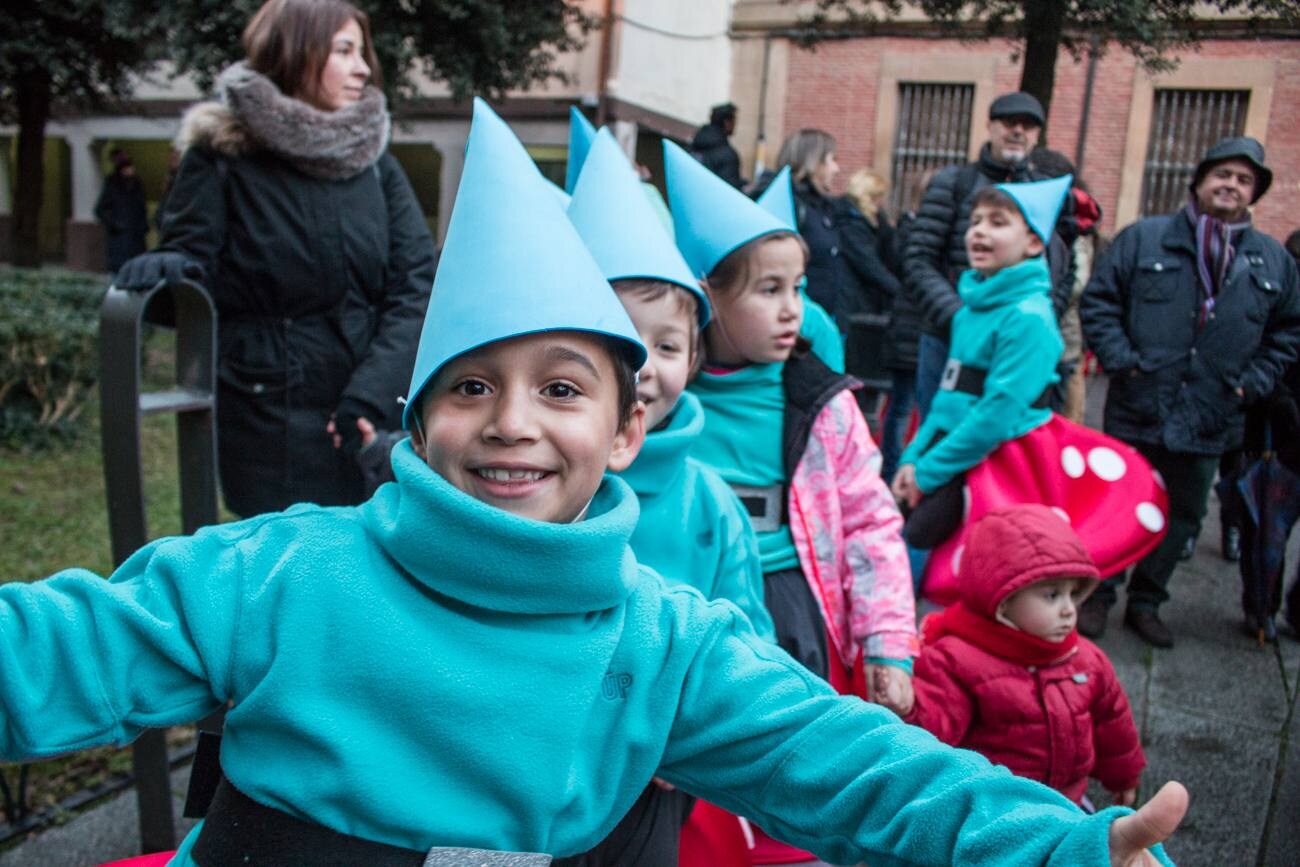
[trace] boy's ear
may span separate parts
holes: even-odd
[[[1042,255],[1045,251],[1045,244],[1037,233],[1025,226],[1030,235],[1030,242],[1026,248],[1027,254],[1031,257]]]
[[[629,419],[616,434],[614,440],[607,467],[612,472],[620,472],[628,468],[639,453],[645,438],[645,404],[638,399]]]

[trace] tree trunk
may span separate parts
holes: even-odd
[[[12,247],[14,265],[26,267],[39,267],[41,263],[41,249],[39,233],[44,181],[44,137],[46,124],[49,119],[51,98],[49,76],[42,71],[30,71],[19,75],[16,84],[16,101],[18,110],[19,130],[18,136]]]
[[[1035,96],[1042,103],[1045,116],[1049,114],[1054,86],[1055,68],[1064,29],[1068,0],[1024,0],[1022,8],[1025,34],[1024,59],[1020,89]],[[1040,144],[1046,144],[1048,131],[1045,123],[1040,139]]]

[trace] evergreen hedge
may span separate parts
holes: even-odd
[[[99,310],[106,288],[103,277],[56,270],[0,268],[0,441],[11,447],[41,447],[77,436],[78,419],[97,382]]]

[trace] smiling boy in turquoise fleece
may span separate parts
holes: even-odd
[[[635,402],[634,373],[645,353],[624,313],[518,142],[484,103],[477,102],[463,176],[421,341],[404,421],[415,432],[393,452],[396,479],[361,507],[302,507],[147,545],[106,581],[75,569],[34,584],[0,587],[0,753],[9,760],[43,757],[100,744],[128,742],[145,727],[184,723],[231,703],[220,755],[226,778],[206,821],[187,838],[173,863],[335,863],[346,845],[354,863],[424,863],[425,849],[459,847],[566,855],[585,851],[615,826],[654,773],[840,863],[1142,864],[1146,847],[1171,834],[1186,807],[1186,792],[1172,783],[1137,814],[1116,808],[1088,817],[1055,792],[939,742],[879,707],[839,696],[755,633],[736,607],[666,583],[636,563],[627,544],[638,514],[627,484],[603,473],[628,467],[642,441],[644,411]],[[490,857],[436,851],[437,863],[494,863]]]

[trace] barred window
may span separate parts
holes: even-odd
[[[891,180],[891,205],[894,214],[901,214],[914,206],[924,192],[922,182],[930,170],[967,162],[975,87],[973,83],[935,83],[899,82],[898,122],[894,140]]]
[[[1184,205],[1188,196],[1188,187],[1194,175],[1195,167],[1208,148],[1223,138],[1243,134],[1250,92],[1243,90],[1156,89],[1155,93],[1150,138],[1144,167],[1142,205],[1142,216],[1172,213]]]

